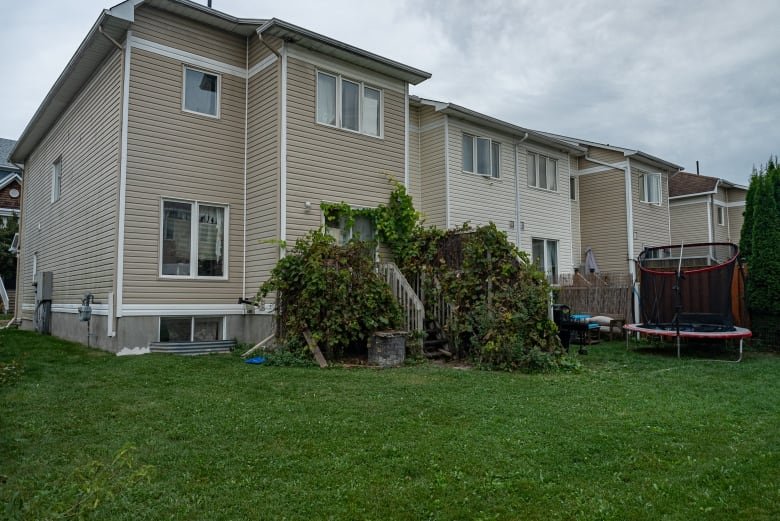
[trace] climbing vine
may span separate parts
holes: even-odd
[[[466,224],[455,230],[444,231],[423,225],[422,218],[402,184],[390,179],[393,185],[388,204],[373,208],[354,208],[345,202],[321,204],[326,226],[344,229],[348,238],[359,217],[369,219],[375,231],[374,241],[385,245],[404,274],[423,293],[428,323],[442,321],[441,308],[448,308],[446,323],[438,324],[445,332],[455,356],[472,358],[479,366],[509,370],[559,367],[566,364],[554,323],[548,319],[549,285],[545,276],[494,224],[474,228]],[[400,324],[400,309],[373,266],[373,245],[357,237],[340,247],[335,239],[321,229],[298,241],[291,253],[281,260],[258,294],[259,299],[274,290],[278,293],[281,325],[288,336],[299,338],[307,328],[314,338],[331,356],[353,341],[364,341],[374,330],[396,327]]]

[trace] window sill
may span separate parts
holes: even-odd
[[[377,136],[362,132],[346,128],[328,124],[320,122],[315,120],[315,124],[319,126],[336,130],[345,132],[356,135],[379,140],[384,141],[384,136],[383,132]]]
[[[527,185],[529,189],[546,193],[551,194],[560,194],[561,192],[557,190],[552,190],[544,188],[534,186],[530,185]]]
[[[184,109],[181,110],[185,114],[203,117],[206,118],[213,120],[219,120],[221,119],[221,115],[219,112],[215,115]]]
[[[162,281],[186,281],[209,282],[224,282],[229,280],[228,276],[220,277],[190,276],[158,275],[157,280]]]
[[[504,179],[500,176],[496,177],[494,177],[491,175],[472,172],[470,171],[462,170],[461,172],[466,175],[475,177],[482,178],[488,181],[501,181]]]

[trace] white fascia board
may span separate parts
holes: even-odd
[[[130,22],[134,22],[134,13],[136,7],[144,2],[144,0],[126,0],[105,11],[105,14],[126,20]]]
[[[670,200],[675,200],[694,197],[710,195],[718,193],[716,188],[715,190],[695,193],[669,197]]]

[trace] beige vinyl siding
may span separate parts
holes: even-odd
[[[422,202],[421,206],[426,225],[446,229],[447,221],[446,213],[447,207],[446,183],[445,174],[445,158],[446,152],[444,139],[445,133],[444,126],[445,116],[434,111],[433,107],[423,106],[420,110],[420,136],[421,194]]]
[[[747,190],[741,189],[735,189],[737,188],[728,190],[729,202],[738,202],[746,200]]]
[[[148,6],[141,6],[135,10],[135,20],[131,27],[134,36],[235,66],[245,68],[247,59],[246,37],[224,32],[212,27]]]
[[[414,205],[419,212],[422,208],[421,156],[420,149],[420,106],[409,106],[409,185],[406,190],[412,197]]]
[[[730,234],[730,241],[739,244],[741,237],[741,232],[744,221],[744,216],[745,206],[739,206],[737,207],[730,207],[728,211]]]
[[[458,227],[468,221],[475,227],[493,222],[499,230],[505,231],[512,242],[517,242],[516,230],[510,225],[516,220],[515,203],[515,179],[514,147],[513,138],[449,117],[450,214],[452,227]],[[462,160],[462,143],[464,133],[474,136],[489,138],[494,142],[500,143],[501,154],[500,178],[487,178],[477,174],[464,172]]]
[[[53,271],[53,304],[80,304],[83,294],[88,291],[94,294],[97,302],[106,303],[108,293],[113,291],[116,261],[117,205],[119,170],[119,147],[122,67],[120,53],[115,51],[96,72],[64,114],[54,125],[25,162],[22,244],[22,279],[18,285],[19,297],[24,304],[34,304],[32,285],[33,252],[38,254],[38,271]],[[51,204],[51,185],[52,165],[58,157],[62,157],[62,187],[60,201]],[[23,312],[24,318],[32,318],[32,312]]]
[[[124,289],[124,304],[163,303],[235,303],[241,292],[242,272],[244,132],[245,102],[245,79],[221,74],[221,117],[217,119],[183,112],[181,104],[183,64],[179,61],[135,49],[131,53],[129,104]],[[176,198],[184,200],[229,205],[227,237],[228,280],[176,280],[159,277],[161,198]]]
[[[533,239],[549,239],[558,241],[559,274],[572,272],[572,247],[571,210],[569,188],[569,167],[568,156],[552,150],[542,145],[524,143],[518,147],[518,159],[520,198],[520,220],[524,225],[524,229],[521,233],[521,249],[531,253]],[[527,156],[530,151],[557,160],[557,192],[529,187],[527,165]]]
[[[617,164],[625,162],[626,159],[624,153],[594,146],[588,148],[587,156],[599,161],[611,164]],[[585,168],[595,166],[600,166],[597,164],[588,162],[587,166],[582,167]]]
[[[570,200],[571,206],[571,226],[572,248],[572,267],[577,269],[584,261],[581,242],[580,204],[579,181],[577,178],[578,168],[578,158],[572,156],[569,160],[569,165],[571,169],[570,175],[575,179],[577,200]]]
[[[251,296],[256,293],[261,283],[265,281],[278,259],[279,249],[277,245],[266,241],[279,238],[279,182],[279,66],[278,61],[254,76],[249,81],[247,188],[247,231],[246,295]]]
[[[673,202],[670,207],[672,228],[672,244],[690,244],[708,242],[709,236],[707,226],[707,197],[694,198],[692,201],[685,199]]]
[[[595,255],[601,271],[628,272],[627,245],[625,179],[623,171],[617,169],[595,174],[579,176],[580,198],[581,245],[583,251],[590,247]]]
[[[248,61],[250,69],[256,64],[272,54],[268,47],[261,42],[259,37],[255,34],[252,34],[247,37],[248,43]],[[274,37],[266,35],[263,38],[268,45],[279,52],[282,46],[282,42],[278,39]]]
[[[387,203],[392,187],[388,180],[389,176],[402,181],[404,177],[405,107],[404,93],[386,88],[382,89],[384,113],[384,138],[378,138],[317,124],[315,112],[316,78],[315,66],[300,59],[288,58],[287,140],[287,241],[293,241],[322,224],[322,213],[319,207],[321,201],[336,202],[343,201],[353,206],[372,207]],[[364,79],[348,75],[346,77],[359,81]],[[312,203],[310,210],[304,206],[307,201]]]
[[[640,194],[641,176],[644,174],[659,173],[657,169],[636,160],[631,160],[634,228],[634,257],[638,256],[645,247],[665,246],[671,244],[668,199],[668,172],[661,172],[661,205],[641,201]]]

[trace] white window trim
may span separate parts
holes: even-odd
[[[228,340],[229,338],[227,332],[227,316],[213,315],[189,315],[186,314],[182,315],[172,315],[158,316],[157,338],[157,342],[162,342],[160,337],[161,327],[161,322],[162,318],[183,318],[181,319],[190,318],[190,338],[189,342],[194,342],[194,322],[195,318],[217,318],[222,320],[222,338],[218,340]]]
[[[462,168],[463,173],[474,175],[490,179],[501,179],[501,165],[503,153],[501,143],[485,136],[481,136],[467,132],[462,132],[461,145],[462,146],[463,136],[468,136],[472,138],[472,168],[474,168],[478,162],[477,155],[477,140],[480,139],[488,140],[489,144],[489,167],[490,173],[488,174],[479,173],[474,170],[469,170]],[[499,152],[498,171],[496,176],[493,176],[493,145],[496,144],[499,146]],[[461,165],[463,168],[463,158],[461,155]]]
[[[341,74],[319,69],[315,69],[315,110],[314,118],[317,125],[336,129],[377,139],[384,139],[384,89],[350,77],[346,77]],[[324,123],[319,121],[317,115],[319,111],[319,98],[318,94],[319,84],[318,77],[321,74],[332,77],[336,79],[336,92],[335,117],[336,121],[335,125]],[[359,85],[359,99],[358,130],[349,129],[342,126],[342,83],[343,79]],[[375,135],[365,132],[363,128],[363,113],[364,91],[366,87],[379,92],[379,134]]]
[[[553,284],[557,284],[557,279],[561,276],[560,249],[560,240],[537,237],[532,237],[532,248],[531,253],[533,261],[533,241],[543,241],[543,265],[541,268],[548,280]],[[557,267],[556,280],[552,282],[551,278],[552,274],[550,268],[551,268],[548,257],[548,243],[554,243],[556,251],[556,258],[558,262]]]
[[[726,226],[726,222],[725,207],[716,205],[716,221],[717,225],[725,227]]]
[[[181,108],[183,112],[210,118],[215,119],[221,119],[221,101],[222,79],[222,74],[217,72],[185,64],[182,67],[182,87]],[[186,73],[188,69],[194,71],[199,72],[217,77],[216,106],[216,115],[190,110],[185,108],[186,98]]]
[[[230,209],[228,204],[166,197],[161,197],[160,202],[160,208],[158,267],[158,275],[159,279],[176,280],[201,280],[224,281],[229,279],[229,237]],[[192,205],[191,215],[190,258],[190,275],[166,275],[162,274],[163,258],[164,202],[178,202]],[[198,225],[199,205],[221,207],[225,209],[223,250],[224,254],[224,272],[222,276],[201,276],[197,274],[198,239],[199,234]]]
[[[52,163],[51,178],[51,198],[50,202],[54,203],[60,200],[62,191],[62,157],[60,156]]]
[[[547,160],[552,160],[555,164],[555,190],[549,188],[531,184],[530,182],[531,178],[530,174],[526,171],[527,184],[529,188],[552,193],[557,193],[560,191],[559,174],[559,163],[560,159],[543,153],[532,150],[526,150],[526,170],[527,168],[527,159],[529,155],[535,155],[535,161],[534,163],[536,171],[534,177],[538,183],[539,171],[539,158],[543,157]]]
[[[642,203],[644,203],[658,206],[662,206],[663,198],[663,189],[661,175],[660,173],[640,173],[640,179],[643,186],[644,197],[640,197]],[[650,178],[658,179],[658,191],[659,201],[650,201],[648,198],[649,192],[648,188]]]

